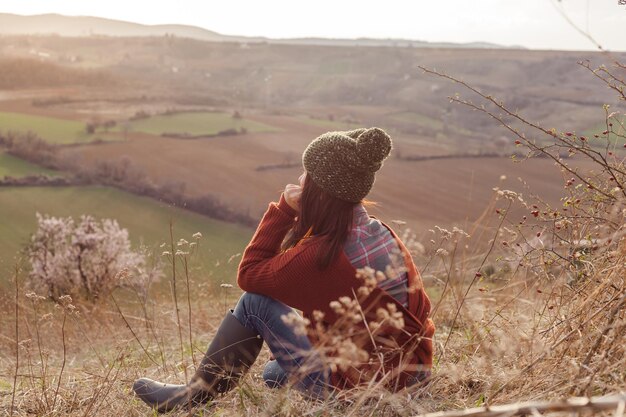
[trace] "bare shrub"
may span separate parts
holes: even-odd
[[[456,94],[450,100],[482,113],[496,121],[507,130],[522,155],[517,161],[538,157],[552,159],[556,168],[552,174],[563,178],[563,193],[560,205],[552,206],[539,196],[497,188],[489,210],[497,216],[498,226],[489,241],[490,253],[485,257],[445,250],[442,257],[445,274],[432,274],[443,284],[444,294],[434,310],[434,320],[445,335],[438,344],[440,367],[431,388],[452,395],[467,406],[473,402],[478,405],[498,401],[569,395],[593,395],[611,393],[623,387],[625,363],[626,305],[626,162],[623,110],[613,111],[608,104],[604,106],[605,127],[586,136],[569,129],[546,128],[512,110],[496,98],[450,75],[421,67],[426,72],[446,79],[467,90],[473,99]],[[616,62],[610,69],[605,66],[593,69],[587,61],[578,63],[618,94],[618,101],[624,101],[624,65]],[[578,163],[583,159],[594,167],[582,171]],[[454,297],[452,302],[445,300],[446,290]]]
[[[32,132],[20,133],[11,131],[3,132],[0,131],[0,147],[6,148],[10,154],[45,167],[55,169],[57,168],[57,148],[42,139]]]

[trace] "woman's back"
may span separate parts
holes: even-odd
[[[378,220],[369,216],[365,208],[361,203],[354,206],[352,227],[344,245],[344,252],[351,263],[356,269],[369,267],[376,271],[380,271],[385,274],[385,278],[378,282],[378,286],[386,291],[401,304],[408,308],[407,279],[406,269],[401,252],[395,239],[387,228]]]

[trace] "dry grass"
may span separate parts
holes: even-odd
[[[426,412],[516,401],[611,393],[624,388],[626,361],[624,346],[626,298],[626,244],[623,240],[615,260],[574,286],[565,281],[566,274],[555,279],[535,275],[528,269],[509,270],[502,250],[493,250],[490,255],[471,254],[465,244],[470,240],[460,231],[434,230],[432,246],[424,251],[407,230],[404,238],[415,255],[433,299],[433,318],[438,327],[435,340],[436,360],[433,379],[427,388],[415,388],[392,394],[376,386],[346,392],[336,399],[323,402],[308,401],[292,389],[269,390],[259,377],[269,352],[265,349],[241,386],[203,409],[194,410],[198,415],[327,415],[408,416]],[[96,415],[152,416],[150,410],[132,394],[131,386],[136,377],[145,376],[169,382],[181,382],[193,372],[194,358],[197,363],[226,309],[235,304],[239,291],[224,287],[216,292],[204,286],[200,275],[192,270],[188,285],[182,262],[177,278],[179,317],[170,296],[156,293],[144,300],[132,293],[119,293],[99,306],[72,305],[68,302],[57,305],[27,294],[19,278],[17,294],[3,297],[1,306],[6,318],[0,338],[0,411],[17,416]],[[18,330],[19,364],[16,364],[16,324]],[[14,320],[17,305],[18,319]]]

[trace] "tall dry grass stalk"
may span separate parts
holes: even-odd
[[[15,405],[15,399],[17,384],[17,378],[18,376],[20,363],[19,362],[20,359],[19,354],[19,317],[19,280],[20,270],[18,266],[16,265],[14,273],[15,298],[14,300],[15,312],[15,365],[13,379],[13,384],[11,394],[10,415],[11,417],[14,415]]]

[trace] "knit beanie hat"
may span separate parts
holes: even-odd
[[[324,133],[311,142],[305,150],[302,158],[304,167],[308,175],[320,188],[339,199],[356,203],[361,201],[369,192],[374,184],[376,171],[380,169],[392,148],[392,141],[389,135],[383,130],[377,127],[363,128],[347,131],[335,131]]]

